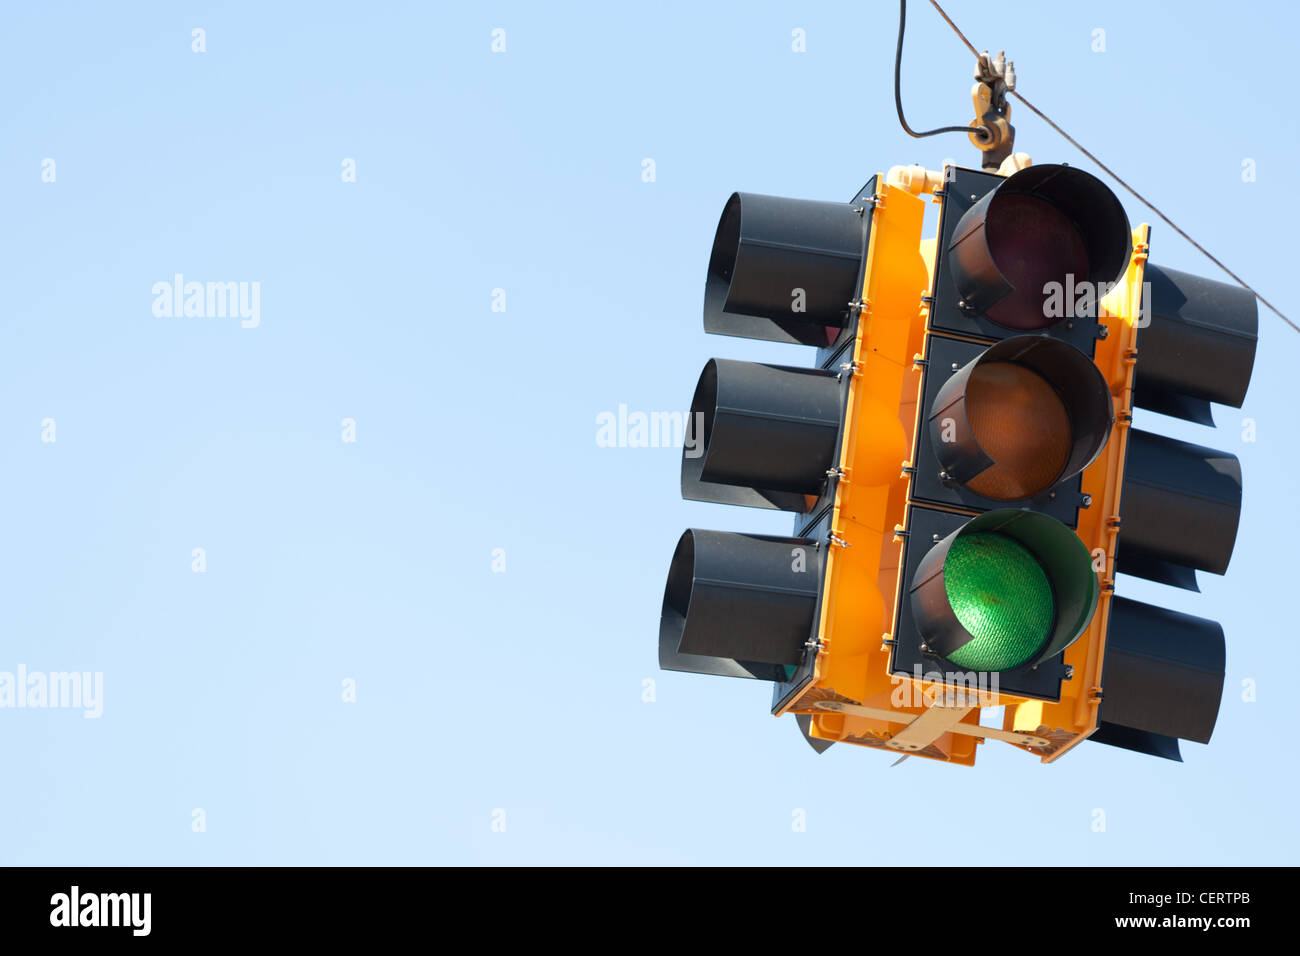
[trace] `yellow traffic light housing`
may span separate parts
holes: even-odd
[[[973,482],[975,497],[935,502],[914,495],[931,481],[908,459],[885,490],[857,487],[853,473],[879,471],[888,453],[870,440],[876,429],[850,431],[840,466],[850,477],[837,494],[832,536],[848,545],[829,548],[817,672],[809,687],[785,700],[780,712],[807,713],[810,737],[873,746],[960,763],[973,763],[978,739],[998,738],[1049,759],[1095,730],[1096,700],[1077,710],[1078,691],[1099,668],[1113,574],[1094,574],[1094,568],[1113,567],[1114,531],[1103,519],[1107,503],[1118,501],[1132,381],[1134,331],[1139,318],[1146,229],[1136,230],[1126,269],[1100,310],[1109,332],[1098,340],[1095,362],[1070,343],[1074,329],[1064,339],[1014,333],[991,345],[932,333],[929,321],[938,265],[934,245],[920,242],[922,200],[889,184],[880,190],[863,301],[874,305],[858,329],[859,356],[849,400],[851,410],[867,395],[864,379],[898,389],[892,396],[873,394],[872,399],[897,410],[908,449],[923,445],[943,467],[942,482],[961,491]],[[989,567],[996,573],[976,598],[999,579],[1011,583],[1017,611],[1039,599],[1038,622],[1031,610],[1012,623],[1028,629],[1019,651],[1009,645],[981,650],[978,642],[954,642],[953,631],[965,633],[942,574],[957,549],[974,572]],[[972,501],[1029,503],[1072,475],[1079,475],[1077,499],[1068,509],[1043,501],[1077,528],[1038,511],[996,507],[971,514]],[[979,678],[1001,670],[1034,666],[1059,655],[1056,670],[1033,674],[1042,696],[1021,697]],[[921,373],[935,344],[965,350],[931,405],[926,405]],[[902,669],[894,662],[900,619],[932,655]],[[981,707],[1006,706],[1006,721],[1002,729],[978,726]],[[932,547],[907,566],[906,537],[925,532]],[[944,681],[933,657],[961,662],[968,680]],[[1023,445],[988,431],[1009,422]],[[870,620],[881,621],[880,637],[866,638]],[[1056,605],[1051,594],[1072,594],[1069,608]],[[876,238],[888,235],[909,236],[894,246]],[[894,375],[867,375],[870,368],[897,370]]]
[[[1008,176],[948,167],[941,175],[909,166],[874,179],[848,205],[735,194],[723,209],[709,266],[704,316],[707,331],[818,347],[814,369],[713,359],[703,371],[691,407],[703,435],[682,460],[682,494],[690,499],[786,510],[796,514],[792,538],[688,530],[674,554],[661,618],[660,662],[666,669],[773,681],[773,714],[792,714],[814,750],[844,742],[970,765],[981,740],[1003,741],[1051,762],[1086,738],[1176,759],[1179,739],[1209,740],[1223,681],[1223,634],[1215,623],[1114,596],[1116,570],[1194,589],[1196,569],[1223,573],[1232,549],[1240,503],[1240,473],[1233,456],[1131,429],[1134,404],[1206,423],[1211,401],[1241,405],[1254,356],[1255,306],[1221,283],[1148,267],[1149,226],[1130,229],[1119,201],[1096,178],[1067,166],[1022,167]],[[938,236],[922,238],[926,195],[941,205]],[[1157,351],[1143,375],[1137,341],[1143,329]],[[981,712],[1004,707],[1002,727],[981,726]],[[1188,543],[1179,530],[1191,524],[1207,528],[1203,541]]]

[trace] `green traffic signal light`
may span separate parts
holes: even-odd
[[[949,654],[947,658],[960,667],[986,672],[1009,670],[1028,662],[1048,638],[1055,616],[1055,603],[1048,578],[1029,550],[1012,538],[996,533],[974,533],[956,538],[943,566],[946,595],[960,624],[972,635],[972,639]]]
[[[1098,604],[1100,589],[1090,553],[1073,530],[1048,515],[1021,509],[997,509],[970,519],[942,538],[936,532],[933,546],[920,559],[910,580],[911,617],[926,654],[976,672],[1006,672],[1033,667],[1070,646],[1085,630]]]

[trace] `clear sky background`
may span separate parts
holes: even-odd
[[[597,4],[5,4],[0,15],[0,265],[5,304],[0,316],[0,670],[103,672],[103,713],[0,708],[0,862],[30,864],[436,863],[1055,864],[1296,863],[1295,758],[1296,383],[1300,336],[1262,309],[1259,356],[1245,409],[1216,409],[1217,430],[1138,413],[1137,425],[1232,451],[1243,460],[1245,500],[1236,553],[1226,578],[1203,574],[1201,595],[1121,577],[1119,593],[1222,621],[1229,646],[1223,706],[1211,745],[1184,744],[1182,765],[1088,744],[1049,767],[1012,747],[984,745],[973,770],[841,745],[817,757],[789,719],[769,716],[769,684],[657,672],[657,625],[669,556],[684,527],[789,533],[789,515],[680,501],[678,449],[597,447],[599,412],[686,410],[702,364],[712,356],[807,364],[812,350],[704,335],[700,318],[704,274],[717,217],[732,190],[841,201],[893,163],[978,162],[962,136],[908,140],[895,119],[891,86],[897,10],[894,2]],[[951,3],[946,7],[978,46],[1010,51],[1023,92],[1298,320],[1294,5],[1289,3]],[[904,65],[904,103],[915,128],[968,122],[971,56],[926,3],[912,0]],[[189,281],[260,282],[260,325],[243,329],[238,318],[155,317],[152,286],[179,273]],[[1018,148],[1042,162],[1090,163],[1030,113],[1014,109]],[[1210,277],[1215,268],[1157,221],[1152,260]],[[1121,193],[1134,224],[1152,218]]]

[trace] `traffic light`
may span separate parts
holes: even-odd
[[[976,685],[986,693],[1057,701],[1069,671],[1062,652],[1084,634],[1098,607],[1102,590],[1092,551],[1076,532],[1079,511],[1092,503],[1082,489],[1083,473],[1108,446],[1116,426],[1112,387],[1094,361],[1096,342],[1109,334],[1098,304],[1125,275],[1132,255],[1131,231],[1120,202],[1100,181],[1082,171],[1054,164],[1021,169],[1009,177],[957,168],[944,188],[925,335],[920,427],[911,463],[902,565],[890,669],[896,675],[925,675],[946,685]]]
[[[1112,603],[1101,686],[1098,729],[1090,740],[1178,760],[1180,738],[1208,744],[1216,721],[1225,673],[1226,648],[1223,630],[1217,622],[1117,597]],[[1241,506],[1242,476],[1238,459],[1230,453],[1130,428],[1122,494],[1115,570],[1181,588],[1197,591],[1196,571],[1225,574],[1234,548]],[[1148,303],[1139,332],[1133,405],[1212,427],[1211,402],[1240,408],[1246,395],[1256,351],[1258,316],[1254,295],[1241,288],[1151,264],[1146,269]]]
[[[823,587],[825,548],[822,513],[833,499],[848,383],[839,365],[851,355],[860,304],[856,302],[871,228],[874,181],[849,203],[818,202],[736,193],[726,203],[718,225],[708,267],[703,322],[707,332],[819,347],[815,368],[714,359],[704,366],[690,406],[691,439],[682,458],[681,487],[685,499],[791,511],[799,515],[792,538],[690,529],[681,536],[674,553],[664,597],[660,631],[660,665],[665,669],[784,682],[805,659]]]
[[[842,741],[971,765],[979,742],[995,738],[1052,761],[1086,738],[1174,758],[1178,739],[1209,740],[1224,674],[1223,635],[1216,623],[1114,596],[1116,570],[1195,589],[1195,571],[1226,571],[1240,510],[1240,472],[1234,456],[1130,428],[1134,405],[1209,424],[1209,402],[1241,405],[1253,361],[1256,321],[1253,297],[1230,286],[1148,265],[1149,227],[1131,229],[1119,200],[1097,178],[1068,166],[1042,164],[1002,175],[948,166],[941,174],[903,166],[875,178],[847,205],[735,194],[724,207],[710,259],[703,314],[706,331],[817,347],[813,368],[713,359],[702,372],[690,409],[699,435],[683,452],[684,498],[790,511],[796,515],[791,538],[692,530],[681,536],[673,557],[661,615],[660,662],[666,669],[773,681],[772,713],[791,713],[815,750]],[[922,239],[925,195],[941,205],[937,236]],[[1005,706],[1001,728],[980,725],[982,710]]]
[[[712,360],[706,365],[694,394],[690,418],[696,433],[683,452],[681,481],[683,498],[789,511],[795,515],[791,538],[691,530],[682,535],[673,554],[661,612],[659,654],[663,669],[773,681],[773,712],[784,713],[798,700],[797,724],[815,750],[827,748],[814,725],[832,714],[812,715],[813,699],[864,700],[867,680],[887,688],[890,681],[879,655],[881,634],[889,625],[897,562],[894,528],[903,515],[906,481],[900,466],[909,453],[919,372],[911,360],[923,341],[916,310],[928,281],[921,236],[925,202],[909,190],[875,177],[847,203],[812,202],[745,194],[731,196],[718,223],[706,278],[704,321],[706,331],[816,347],[812,368]],[[827,689],[843,682],[849,697]]]

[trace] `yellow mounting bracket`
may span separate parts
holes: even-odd
[[[1046,738],[1028,733],[1010,731],[960,722],[971,708],[934,706],[926,710],[889,741],[888,747],[901,750],[918,750],[932,743],[943,733],[954,733],[975,737],[997,740],[1027,748],[1047,748],[1051,744]],[[815,703],[815,709],[876,720],[898,722],[899,712],[888,709],[867,707],[834,700],[822,700]]]

